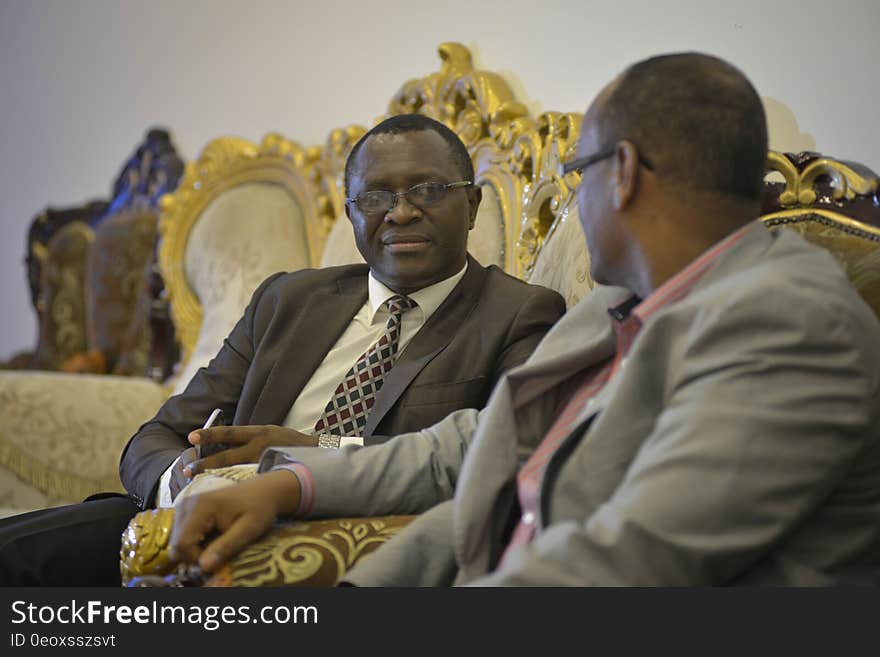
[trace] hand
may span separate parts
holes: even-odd
[[[298,478],[290,471],[276,469],[235,485],[184,499],[176,509],[169,544],[169,556],[173,562],[197,563],[204,572],[212,572],[268,530],[277,515],[291,513],[299,506],[301,490]],[[212,537],[212,532],[219,532],[219,536]],[[206,538],[212,539],[203,547]]]
[[[196,449],[191,447],[183,451],[172,470],[169,484],[171,499],[174,500],[184,487],[190,483],[192,476],[189,472],[189,466],[197,460],[197,454]]]
[[[227,446],[225,450],[189,464],[188,471],[192,477],[208,469],[246,463],[257,463],[266,447],[294,446],[317,447],[317,437],[301,433],[289,428],[272,425],[253,425],[251,426],[223,426],[194,430],[188,436],[189,442],[194,445],[202,445],[203,449],[212,445],[223,444]]]

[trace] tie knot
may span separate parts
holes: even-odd
[[[388,307],[389,313],[393,315],[396,314],[400,314],[409,310],[417,305],[411,298],[401,295],[395,295],[385,302]]]

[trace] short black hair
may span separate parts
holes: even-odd
[[[380,134],[397,134],[430,130],[440,135],[448,145],[453,160],[460,171],[464,180],[474,182],[474,172],[472,160],[466,147],[457,134],[441,122],[419,114],[399,114],[384,120],[365,133],[353,147],[347,159],[344,174],[344,182],[346,195],[348,196],[350,179],[357,155],[362,146],[370,137]]]
[[[598,109],[597,126],[605,147],[627,138],[636,144],[641,154],[653,163],[659,174],[685,187],[754,201],[762,198],[768,143],[765,112],[759,96],[745,75],[732,65],[718,58],[700,53],[677,53],[655,57],[636,63],[623,73]]]

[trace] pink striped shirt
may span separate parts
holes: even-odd
[[[586,418],[583,414],[589,401],[598,395],[616,373],[623,358],[627,356],[634,341],[645,322],[657,311],[684,298],[721,255],[739,241],[752,224],[748,224],[715,245],[640,302],[633,297],[609,311],[616,336],[616,350],[614,356],[583,371],[564,384],[571,387],[570,393],[563,395],[558,416],[537,449],[522,467],[517,476],[518,496],[522,514],[501,560],[505,559],[512,548],[529,543],[535,535],[540,501],[540,490],[546,466],[562,442]]]

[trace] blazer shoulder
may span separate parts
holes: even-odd
[[[514,299],[524,300],[537,297],[547,302],[559,305],[564,312],[565,304],[563,297],[556,291],[545,286],[525,282],[505,272],[494,264],[486,268],[486,289],[494,290],[498,294]]]
[[[311,290],[316,289],[321,286],[330,284],[347,279],[354,279],[365,278],[370,269],[365,265],[355,264],[321,268],[308,268],[287,272],[279,272],[269,277],[262,285],[266,292],[274,295],[287,293],[291,290],[296,290],[300,288]]]

